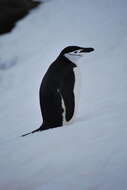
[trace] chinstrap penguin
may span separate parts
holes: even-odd
[[[74,68],[77,67],[76,62],[83,56],[87,53],[94,51],[94,49],[90,47],[87,48],[75,46],[68,46],[62,50],[60,54],[57,58],[49,67],[42,80],[39,92],[40,103],[40,107],[43,120],[43,122],[41,126],[37,129],[29,133],[22,135],[23,136],[39,131],[46,130],[50,128],[52,128],[59,127],[63,125],[63,112],[65,111],[65,117],[66,121],[70,121],[72,118],[74,113],[75,105],[75,98],[74,91],[75,79]],[[64,103],[65,110],[63,108],[62,103],[62,99]]]

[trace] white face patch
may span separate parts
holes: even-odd
[[[73,51],[65,54],[65,57],[69,59],[69,60],[73,62],[77,62],[85,53],[86,52],[82,52],[82,49],[78,49],[78,50]]]

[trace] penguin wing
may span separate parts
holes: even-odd
[[[68,73],[68,74],[65,78],[64,80],[60,91],[61,91],[61,93],[65,106],[65,115],[66,121],[72,120],[70,119],[73,117],[75,106],[75,98],[73,90],[74,92],[75,77],[73,69],[72,71]]]

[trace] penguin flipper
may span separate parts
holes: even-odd
[[[74,100],[74,93],[72,92],[68,93],[64,93],[63,95],[63,98],[65,106],[66,111],[65,115],[66,121],[70,121],[72,119],[74,112],[75,105]]]
[[[72,70],[73,71],[69,73],[67,77],[66,77],[62,86],[61,93],[63,100],[64,100],[65,108],[66,113],[65,114],[66,121],[70,121],[73,116],[75,107],[75,98],[73,90],[74,90],[75,78],[74,71]]]

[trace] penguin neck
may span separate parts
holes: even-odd
[[[69,64],[73,67],[77,67],[77,65],[72,61],[66,57],[64,56],[60,56],[57,58],[58,62],[64,63],[62,64],[67,63]]]

